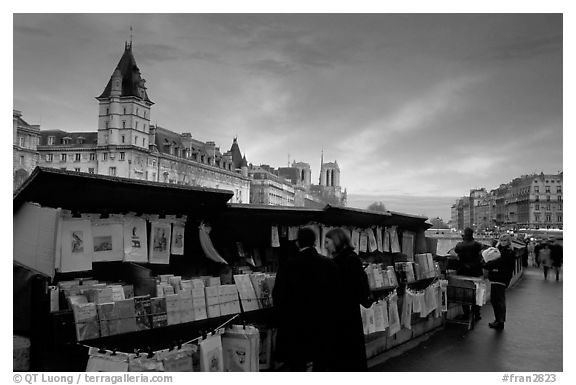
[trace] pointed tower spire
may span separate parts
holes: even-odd
[[[321,162],[320,166],[319,181],[319,185],[322,185],[322,179],[323,163],[324,165],[323,158],[323,148],[322,146],[321,155]]]

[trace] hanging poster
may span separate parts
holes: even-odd
[[[384,252],[390,252],[390,233],[389,228],[384,228],[383,230],[384,238],[384,242],[383,246]]]
[[[370,252],[374,252],[378,250],[376,236],[375,238],[374,232],[372,228],[369,228],[365,231],[367,232],[368,240],[368,251]]]
[[[354,228],[353,227],[351,234],[351,241],[357,255],[360,251],[360,233],[358,229]]]
[[[399,240],[396,226],[392,226],[389,230],[390,232],[391,253],[400,253],[401,251],[399,243]]]
[[[440,290],[441,288],[440,295],[440,306],[442,310],[442,312],[447,312],[448,310],[447,290],[448,282],[447,280],[440,280]]]
[[[384,252],[384,248],[382,232],[383,229],[379,226],[376,229],[377,246],[377,250],[381,252]]]
[[[368,251],[368,236],[366,232],[364,231],[362,231],[360,235],[360,252],[364,252],[364,253]]]
[[[13,257],[15,261],[49,276],[53,277],[55,272],[55,268],[59,267],[55,260],[55,256],[57,253],[57,246],[61,245],[57,242],[58,224],[61,210],[42,207],[35,204],[28,203],[24,203],[18,210],[17,214],[13,216]]]
[[[389,336],[391,336],[399,332],[401,328],[397,302],[397,296],[393,295],[388,302],[388,310],[389,328],[388,332]]]
[[[321,235],[320,226],[318,225],[310,225],[309,227],[314,231],[315,235],[315,239],[316,239],[315,243],[315,247],[318,253],[321,254],[322,252],[322,248],[320,244],[321,239]]]
[[[290,226],[288,230],[288,239],[289,241],[293,241],[297,239],[297,235],[298,233],[299,227],[295,226]]]
[[[171,252],[172,255],[184,255],[184,240],[185,224],[182,222],[174,222],[172,229]]]
[[[128,354],[124,353],[118,352],[113,355],[109,351],[102,353],[100,353],[98,348],[90,347],[88,352],[89,358],[85,372],[128,372]]]
[[[401,322],[402,326],[408,329],[411,329],[411,319],[412,311],[414,296],[407,289],[406,291],[403,300]]]
[[[255,360],[254,352],[252,352],[252,345],[247,335],[240,332],[235,332],[227,331],[222,337],[223,362],[224,372],[249,372],[252,365],[251,360]]]
[[[197,350],[197,345],[188,345],[184,345],[179,348],[174,350],[161,352],[157,354],[157,359],[163,362],[165,372],[193,372],[193,355]]]
[[[124,228],[123,232],[124,236],[124,262],[141,262],[143,263],[148,262],[147,233],[146,228],[146,220],[138,217],[126,217],[124,220]]]
[[[383,324],[384,329],[389,327],[388,308],[388,302],[387,300],[383,300],[378,302],[382,310]]]
[[[199,343],[200,351],[200,370],[203,372],[223,372],[223,351],[221,338],[220,334],[208,337]]]
[[[92,227],[90,220],[66,218],[62,220],[61,251],[61,261],[60,272],[70,272],[91,270],[94,250],[93,248]]]
[[[381,332],[385,331],[386,326],[385,324],[384,313],[388,311],[386,310],[385,312],[385,308],[382,305],[383,301],[379,301],[379,302],[373,304],[374,312],[374,316],[375,332]]]
[[[271,247],[277,248],[280,247],[279,235],[278,228],[277,226],[272,226],[271,229]]]
[[[363,331],[364,335],[368,335],[369,333],[368,318],[368,314],[367,309],[360,305],[361,319],[362,319]]]
[[[128,372],[165,372],[164,366],[162,361],[157,359],[155,356],[148,358],[148,355],[144,354],[128,354]]]
[[[101,219],[97,219],[92,222],[92,230],[94,254],[93,255],[93,262],[123,261],[124,249],[123,224],[117,221]]]
[[[406,255],[408,259],[408,261],[414,261],[414,234],[409,232],[404,231],[402,235],[402,253]]]
[[[171,224],[167,222],[151,222],[151,226],[149,248],[149,262],[156,264],[169,264],[170,256],[169,244],[171,237]]]

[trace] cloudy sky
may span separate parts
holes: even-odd
[[[535,172],[556,172],[562,169],[562,15],[457,15],[348,14],[332,15],[184,15],[57,15],[14,15],[14,108],[22,110],[26,120],[45,129],[88,131],[97,128],[97,100],[122,54],[131,24],[134,28],[133,51],[155,105],[151,113],[153,122],[177,132],[190,132],[197,140],[214,140],[223,148],[228,149],[235,134],[250,163],[284,166],[289,159],[311,163],[314,181],[318,178],[320,154],[323,147],[325,160],[337,160],[342,170],[341,182],[352,195],[450,197],[464,195],[471,188],[482,186],[493,188],[521,174]]]

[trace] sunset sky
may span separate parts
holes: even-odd
[[[341,183],[350,194],[379,197],[391,196],[454,197],[467,194],[470,188],[486,186],[489,190],[522,174],[537,172],[555,173],[562,169],[562,16],[537,14],[432,14],[320,14],[314,15],[230,14],[206,15],[183,14],[133,15],[95,14],[87,15],[14,15],[14,108],[22,111],[24,119],[43,128],[94,132],[97,127],[97,96],[102,92],[120,58],[133,25],[133,53],[147,84],[149,97],[155,103],[151,111],[152,122],[176,132],[188,132],[201,141],[213,140],[226,151],[235,135],[249,162],[284,167],[289,159],[310,163],[317,183],[321,149],[327,162],[337,160],[342,172]]]

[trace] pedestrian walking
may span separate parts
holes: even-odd
[[[334,305],[330,301],[333,296],[332,288],[336,284],[338,271],[336,265],[332,260],[318,254],[315,247],[316,236],[313,230],[309,228],[301,228],[297,235],[298,252],[280,264],[276,277],[276,281],[273,291],[273,297],[274,309],[278,327],[276,353],[279,361],[285,363],[284,370],[289,371],[306,371],[311,365],[314,371],[324,371],[327,365],[326,361],[330,355],[329,345],[332,335],[326,326],[334,322],[330,314]]]
[[[534,241],[530,240],[527,247],[529,255],[528,259],[528,263],[530,267],[532,267],[536,266],[535,246],[535,245]]]
[[[555,272],[556,281],[559,281],[560,270],[561,270],[563,263],[563,247],[557,239],[551,237],[551,257],[552,267]]]
[[[546,240],[537,247],[537,255],[539,263],[543,268],[544,275],[544,279],[547,280],[549,270],[552,266],[552,250],[550,241]]]
[[[503,234],[500,238],[497,247],[500,253],[500,258],[488,262],[484,264],[484,269],[488,270],[488,275],[491,285],[490,298],[494,313],[495,319],[493,322],[489,323],[489,327],[496,329],[503,330],[506,319],[506,304],[505,291],[511,281],[513,274],[515,262],[515,255],[511,243],[511,237],[507,234]]]
[[[332,321],[338,333],[334,338],[334,351],[337,355],[332,371],[367,371],[367,362],[363,328],[360,307],[362,305],[367,308],[372,305],[368,280],[361,261],[354,251],[349,235],[342,228],[336,228],[329,231],[326,235],[325,248],[338,267],[339,277],[339,284],[336,289],[338,294],[338,303],[334,320]]]
[[[464,228],[463,241],[457,244],[454,250],[458,257],[459,261],[457,272],[460,275],[475,277],[483,277],[481,251],[488,247],[474,240],[473,233],[473,229],[469,228]],[[481,317],[480,311],[481,307],[477,305],[473,305],[473,315],[476,321],[480,321]],[[468,319],[470,315],[470,309],[469,305],[463,305],[463,317]]]

